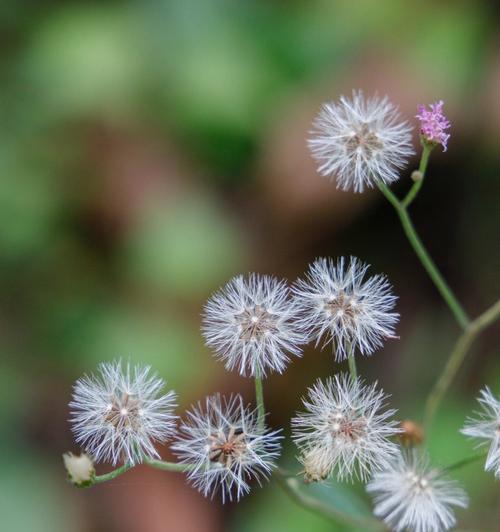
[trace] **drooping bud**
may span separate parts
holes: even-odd
[[[402,421],[400,426],[401,426],[402,431],[399,435],[402,445],[406,447],[411,447],[419,445],[423,442],[424,438],[424,431],[422,426],[415,422],[407,419]]]
[[[328,458],[327,450],[320,447],[314,447],[306,452],[301,458],[301,461],[304,467],[303,473],[304,475],[304,482],[308,484],[311,483],[324,481],[328,476],[331,468],[331,464]]]
[[[95,476],[95,471],[92,459],[85,453],[83,453],[78,456],[70,452],[63,454],[63,461],[68,474],[69,480],[75,485],[79,487],[85,487],[91,485]]]

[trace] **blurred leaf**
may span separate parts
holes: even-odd
[[[203,296],[216,288],[237,270],[241,263],[244,250],[236,228],[231,225],[231,220],[225,217],[201,197],[180,198],[173,204],[151,206],[131,235],[126,247],[126,254],[123,262],[131,277],[153,287],[161,289],[173,297],[189,298]]]

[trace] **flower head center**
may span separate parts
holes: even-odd
[[[143,413],[141,401],[135,396],[124,392],[120,394],[116,394],[111,397],[105,415],[104,420],[112,425],[117,429],[128,427],[134,429],[138,427],[139,419]]]
[[[347,295],[343,290],[339,290],[336,294],[329,297],[324,301],[323,307],[328,316],[330,316],[335,319],[338,318],[348,323],[353,324],[360,313],[361,309],[359,304],[355,297]]]
[[[352,441],[354,442],[360,440],[366,434],[367,426],[367,421],[365,417],[356,417],[349,415],[342,414],[337,412],[333,414],[329,420],[329,427],[331,435],[336,439],[339,438]]]
[[[257,305],[247,308],[242,312],[236,315],[235,317],[240,329],[240,339],[245,341],[258,340],[262,339],[268,333],[277,331],[277,323],[276,316],[267,310],[261,305]]]
[[[345,142],[346,148],[349,153],[361,153],[368,157],[372,157],[375,152],[383,148],[383,144],[377,134],[372,131],[367,123],[363,123],[359,129],[348,137]]]
[[[230,468],[234,461],[244,455],[247,449],[247,443],[245,433],[239,429],[232,427],[227,434],[219,432],[210,436],[209,453],[209,458],[211,462],[218,463],[225,467]]]

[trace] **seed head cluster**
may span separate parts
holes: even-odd
[[[175,431],[175,417],[174,413],[176,394],[172,391],[161,395],[165,382],[152,374],[149,367],[132,366],[128,364],[123,368],[121,362],[102,363],[99,368],[100,375],[84,376],[76,382],[70,407],[71,411],[71,420],[76,440],[96,462],[110,462],[115,465],[119,462],[134,464],[139,463],[146,457],[160,457],[154,444],[165,442]]]
[[[360,192],[372,187],[379,181],[389,184],[399,179],[399,171],[406,166],[408,159],[414,152],[412,145],[411,128],[406,121],[401,120],[398,109],[386,97],[382,98],[377,97],[365,98],[361,91],[354,91],[351,99],[342,96],[338,103],[325,103],[313,124],[313,128],[308,144],[314,159],[319,163],[318,172],[322,175],[336,179],[338,188]]]
[[[187,414],[187,419],[181,424],[180,433],[172,448],[182,463],[189,467],[188,478],[196,488],[206,496],[213,497],[216,492],[220,492],[223,502],[234,499],[238,500],[250,490],[249,480],[253,478],[260,482],[270,474],[280,453],[280,431],[271,431],[260,423],[256,411],[245,406],[240,395],[235,395],[226,400],[218,394],[207,398],[204,405],[198,403]]]
[[[397,297],[393,295],[391,286],[385,276],[377,275],[364,279],[369,266],[352,256],[348,262],[342,257],[336,263],[331,259],[322,258],[315,261],[310,267],[305,280],[298,280],[293,289],[300,316],[298,324],[317,345],[323,339],[325,344],[331,343],[334,349],[336,361],[341,361],[348,357],[351,351],[358,350],[364,355],[369,355],[382,346],[385,339],[394,337],[394,327],[400,316],[393,311]]]
[[[468,418],[461,432],[466,435],[479,440],[479,446],[489,445],[488,453],[485,465],[485,470],[494,472],[496,478],[500,478],[500,399],[494,396],[491,390],[487,387],[481,390],[478,400],[482,409],[475,417]]]
[[[361,379],[354,380],[349,374],[338,374],[324,382],[319,380],[308,391],[307,397],[303,399],[305,412],[300,412],[292,420],[293,438],[301,453],[301,460],[304,465],[306,480],[316,480],[332,476],[341,481],[357,478],[366,481],[371,475],[372,471],[384,467],[397,452],[398,446],[389,439],[400,431],[397,422],[391,419],[396,411],[391,409],[384,409],[387,397],[376,385],[365,385]]]
[[[376,516],[382,518],[391,529],[400,532],[410,530],[416,532],[441,532],[449,529],[455,525],[456,521],[452,508],[454,506],[465,508],[468,503],[467,495],[461,487],[456,482],[445,477],[441,471],[429,468],[427,458],[420,456],[415,452],[399,454],[390,462],[389,466],[375,473],[372,479],[367,486],[367,492],[373,495],[375,505],[374,512]]]

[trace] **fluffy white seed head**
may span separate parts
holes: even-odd
[[[451,507],[456,506],[465,508],[469,502],[464,490],[453,480],[445,478],[439,470],[430,469],[426,458],[418,456],[415,451],[411,453],[399,454],[385,470],[375,473],[366,490],[373,495],[375,505],[374,510],[375,515],[383,519],[391,529],[400,532],[410,530],[416,532],[442,532],[454,526],[456,520]]]
[[[366,481],[374,470],[382,469],[398,451],[398,446],[388,438],[400,432],[397,422],[391,419],[396,410],[383,410],[387,397],[375,384],[366,386],[360,378],[353,380],[349,374],[339,374],[323,382],[319,379],[308,391],[308,396],[302,400],[306,411],[298,413],[292,420],[292,430],[293,438],[300,451],[300,459],[304,466],[306,480],[318,480],[334,475],[339,481],[357,478]]]
[[[227,401],[218,394],[206,399],[204,407],[200,402],[187,413],[187,419],[181,424],[180,433],[172,448],[182,463],[191,466],[187,477],[204,496],[213,498],[216,492],[220,492],[223,502],[234,499],[238,500],[250,491],[249,481],[254,477],[260,485],[262,480],[268,477],[280,453],[280,431],[271,431],[258,423],[257,412],[245,406],[240,395],[231,396]]]
[[[500,478],[500,399],[496,398],[488,387],[481,390],[478,400],[482,408],[481,412],[477,412],[476,417],[468,418],[461,432],[466,435],[480,440],[479,446],[485,445],[489,445],[489,449],[485,465],[485,471],[491,471],[495,474],[496,478]]]
[[[294,325],[296,310],[289,298],[289,290],[285,283],[273,277],[252,274],[246,278],[240,276],[233,279],[210,299],[205,306],[202,331],[208,347],[214,350],[216,357],[223,361],[227,370],[238,370],[241,375],[264,376],[270,371],[283,372],[290,360],[289,355],[301,356],[301,346],[305,341],[305,337]]]
[[[366,187],[372,188],[379,179],[387,185],[399,179],[399,171],[407,165],[408,159],[414,152],[412,145],[411,128],[406,121],[402,121],[397,108],[386,97],[382,98],[377,97],[365,98],[361,91],[353,91],[352,100],[342,96],[338,103],[327,103],[323,105],[319,114],[315,119],[308,144],[313,156],[319,164],[318,170],[320,174],[336,178],[338,188],[362,193]]]
[[[305,280],[298,280],[293,288],[296,303],[298,308],[299,318],[296,323],[312,339],[316,339],[316,345],[324,338],[324,346],[331,342],[334,348],[336,360],[341,361],[349,356],[349,349],[357,349],[364,355],[369,355],[382,346],[385,338],[394,338],[394,327],[400,316],[393,311],[397,297],[393,295],[391,286],[385,276],[377,275],[364,279],[369,266],[363,263],[357,258],[351,257],[349,263],[342,257],[336,263],[331,259],[319,258],[310,266]]]
[[[119,362],[104,363],[99,366],[99,375],[84,376],[77,381],[74,387],[73,397],[70,403],[72,428],[77,442],[98,462],[110,462],[114,465],[119,462],[135,464],[141,462],[144,456],[160,458],[154,444],[165,442],[175,431],[175,421],[176,417],[173,413],[176,397],[173,391],[160,395],[165,383],[162,379],[150,373],[150,367],[136,366],[132,369],[128,363],[123,370]]]

